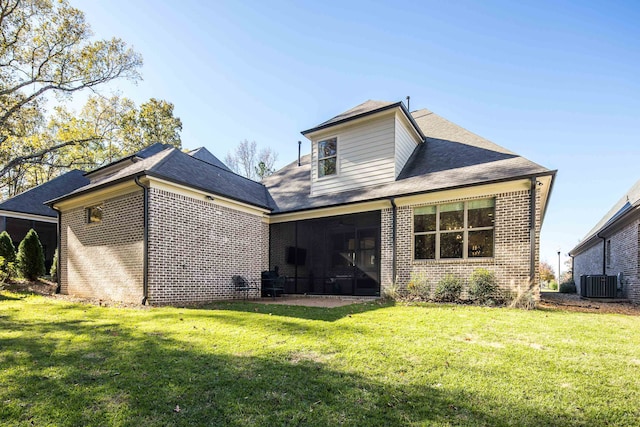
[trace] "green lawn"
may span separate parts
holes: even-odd
[[[110,426],[203,425],[245,426],[250,425],[386,426],[393,425],[638,425],[640,418],[640,317],[535,310],[531,311],[446,305],[409,306],[373,303],[331,309],[262,305],[250,303],[220,303],[204,309],[151,308],[147,309],[106,308],[0,291],[0,425]]]

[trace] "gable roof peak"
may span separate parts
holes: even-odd
[[[301,132],[305,136],[313,132],[341,124],[349,121],[358,119],[369,115],[396,108],[400,108],[408,120],[423,140],[424,136],[419,126],[415,122],[411,114],[402,101],[394,102],[372,100],[370,99],[312,128]]]

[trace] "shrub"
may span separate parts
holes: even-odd
[[[536,301],[532,291],[528,290],[526,291],[519,291],[513,295],[512,294],[511,300],[509,306],[513,308],[517,308],[529,310],[535,309],[536,305]]]
[[[16,258],[18,271],[23,277],[31,280],[35,280],[40,276],[44,275],[45,271],[45,267],[43,249],[37,234],[34,229],[30,229],[26,236],[19,245],[17,256]]]
[[[2,284],[6,282],[6,281],[9,277],[10,276],[8,272],[7,272],[2,269],[0,269],[0,284]],[[0,257],[0,265],[4,265],[5,264],[5,260],[1,255]],[[2,289],[1,286],[0,289]]]
[[[576,293],[577,291],[576,284],[572,281],[568,281],[570,282],[565,282],[560,285],[559,290],[560,293]]]
[[[57,281],[57,274],[58,254],[58,250],[57,247],[54,253],[52,264],[49,272],[51,277],[53,281]]]
[[[493,272],[483,268],[475,269],[469,280],[469,287],[468,291],[470,299],[481,304],[484,304],[492,302],[497,302],[502,299],[499,295],[497,281]]]
[[[462,289],[462,281],[457,277],[453,275],[449,274],[442,278],[438,283],[435,289],[434,294],[434,298],[436,301],[447,302],[454,302],[459,300]]]
[[[8,273],[10,276],[12,268],[10,268],[16,260],[16,252],[12,240],[10,236],[5,230],[0,233],[0,255],[3,259],[2,263],[0,263],[0,270],[4,273]]]
[[[411,273],[411,277],[409,282],[407,286],[407,290],[408,294],[411,298],[423,300],[428,300],[431,292],[431,288],[428,280],[425,273]]]
[[[548,288],[551,290],[558,290],[558,284],[555,280],[551,280],[548,285]]]
[[[383,290],[383,298],[385,299],[394,300],[394,301],[399,299],[401,295],[400,292],[398,285],[394,283],[389,286],[385,287]]]

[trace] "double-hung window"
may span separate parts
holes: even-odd
[[[470,201],[420,207],[414,208],[413,214],[414,220],[414,260],[444,259],[494,257],[494,225],[495,199],[484,199]]]
[[[337,137],[324,140],[318,142],[318,179],[327,176],[336,175],[337,171]]]

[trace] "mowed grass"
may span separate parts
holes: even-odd
[[[222,303],[199,309],[175,308],[126,309],[77,304],[48,298],[3,292],[0,296],[0,425],[110,426],[205,425],[237,426],[258,425],[288,426],[499,425],[533,426],[608,425],[638,425],[640,418],[640,317],[555,311],[528,311],[448,305],[397,306],[391,303],[356,304],[336,309],[262,305],[253,303]]]

